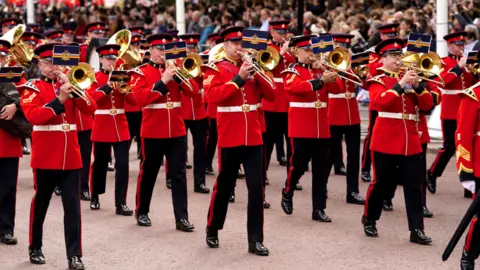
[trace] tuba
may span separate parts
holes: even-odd
[[[120,49],[118,58],[122,60],[123,63],[118,67],[122,70],[126,70],[134,68],[142,63],[142,59],[140,53],[132,47],[130,43],[132,34],[129,30],[124,29],[117,32],[108,40],[106,44],[115,44],[120,45]]]
[[[209,56],[208,62],[216,61],[220,60],[224,58],[226,54],[223,44],[224,43],[219,43],[210,49],[209,54],[208,52]]]
[[[74,67],[70,68],[66,75],[69,79],[70,83],[73,87],[73,92],[81,98],[85,100],[89,105],[90,103],[84,92],[92,85],[95,79],[94,69],[89,64],[85,63],[79,63],[79,65]]]
[[[24,44],[22,38],[23,33],[25,32],[26,26],[22,24],[16,26],[0,37],[0,39],[8,41],[11,45],[10,51],[11,57],[7,61],[7,65],[10,65],[11,62],[14,61],[23,66],[28,66],[32,59],[34,54],[33,50]]]

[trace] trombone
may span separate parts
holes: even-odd
[[[441,59],[435,52],[430,52],[422,54],[416,53],[411,53],[407,52],[405,56],[402,58],[403,66],[401,67],[401,71],[415,70],[419,73],[426,75],[424,76],[419,76],[419,79],[427,81],[438,84],[444,86],[445,82],[443,80],[439,75],[442,69]],[[430,75],[438,77],[442,81],[437,81],[426,77]]]
[[[62,71],[54,71],[59,77],[66,76],[72,86],[72,91],[81,98],[89,105],[91,104],[90,100],[86,96],[85,92],[93,83],[95,79],[94,72],[93,68],[89,64],[85,63],[79,63],[79,65],[70,68],[65,66]],[[67,70],[69,71],[65,74],[62,72]]]
[[[266,50],[255,51],[251,49],[246,49],[238,52],[241,56],[242,60],[252,65],[255,72],[263,79],[273,88],[275,88],[275,83],[265,72],[265,70],[270,70],[274,69],[279,62],[279,54],[273,49],[269,49],[268,46]]]
[[[175,60],[166,60],[165,62],[167,66],[172,67],[175,69],[175,76],[176,76],[184,83],[188,86],[191,91],[193,91],[193,85],[190,83],[189,78],[189,77],[184,74],[183,75],[182,69],[181,69],[176,65]],[[182,61],[183,63],[183,60]]]
[[[350,58],[350,54],[347,49],[341,47],[337,47],[327,55],[322,53],[312,58],[315,62],[319,62],[323,65],[337,72],[339,72],[342,74],[338,74],[339,77],[355,84],[361,86],[363,85],[361,81],[360,77],[353,73],[346,70],[350,67],[351,62]],[[355,79],[348,78],[347,76],[352,76]],[[343,74],[348,75],[346,76],[342,75]]]

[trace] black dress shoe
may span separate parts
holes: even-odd
[[[76,256],[72,256],[68,261],[68,265],[69,269],[80,270],[84,270],[85,268],[83,263],[80,257]]]
[[[206,242],[208,247],[213,248],[218,248],[219,246],[218,231],[207,228],[206,237]]]
[[[371,176],[369,171],[365,171],[367,172],[362,172],[361,177],[362,181],[365,182],[370,182],[371,180]]]
[[[245,175],[243,171],[241,170],[243,169],[239,169],[237,177],[238,179],[242,179],[245,178]]]
[[[425,206],[423,208],[423,217],[428,218],[432,218],[434,216],[432,212]]]
[[[54,191],[55,195],[60,196],[61,196],[61,191],[59,187],[55,187]]]
[[[473,196],[472,192],[466,189],[464,189],[464,198],[472,198]]]
[[[208,175],[213,175],[211,176],[215,175],[215,174],[212,167],[210,166],[205,169],[205,174]]]
[[[148,214],[142,214],[138,215],[137,213],[136,217],[137,223],[138,226],[142,226],[147,227],[152,226],[152,224],[150,218],[149,219]]]
[[[280,166],[287,166],[288,162],[286,157],[284,156],[283,156],[279,159],[281,160],[278,160]]]
[[[426,184],[427,182],[427,188],[430,193],[435,194],[436,192],[436,178],[438,178],[429,171],[431,170],[428,170],[427,175]]]
[[[271,206],[269,202],[265,201],[264,200],[263,205],[264,209],[269,209]]]
[[[345,167],[342,166],[340,169],[336,170],[335,171],[335,175],[340,175],[345,176],[347,175],[347,171]]]
[[[229,201],[230,203],[234,203],[235,201],[235,194],[233,191],[231,194],[230,192]]]
[[[353,192],[349,194],[348,194],[346,199],[347,203],[351,204],[364,205],[365,203],[365,199],[362,198],[359,194],[360,193]]]
[[[186,169],[191,169],[194,167],[187,161],[185,165],[186,167]]]
[[[295,191],[296,190],[300,191],[303,190],[302,184],[301,186],[300,183],[297,183],[295,187]]]
[[[112,163],[108,163],[107,171],[111,172],[114,171],[115,171],[115,169]]]
[[[186,232],[192,232],[194,230],[195,226],[192,224],[186,219],[180,219],[180,220],[176,222],[176,229],[179,230]]]
[[[474,265],[475,267],[474,261],[470,261],[465,258],[462,258],[460,264],[460,269],[463,270],[474,270]]]
[[[133,210],[129,209],[125,204],[121,204],[121,205],[116,206],[116,213],[117,215],[128,216],[132,216],[133,214]]]
[[[362,220],[361,221],[364,227],[364,232],[366,236],[371,237],[378,237],[378,232],[376,227],[376,223],[377,222],[368,220],[365,216],[362,216]]]
[[[286,193],[284,188],[282,191],[282,193],[281,206],[283,210],[287,215],[291,215],[293,212],[293,198]]]
[[[205,186],[204,184],[200,184],[200,185],[194,187],[194,192],[199,193],[206,194],[210,193],[210,189]]]
[[[383,202],[383,206],[382,206],[384,211],[393,211],[393,204],[391,200],[384,200]]]
[[[92,210],[99,210],[100,208],[99,197],[97,196],[93,196],[91,197],[90,208]]]
[[[81,200],[86,201],[90,201],[91,199],[91,195],[89,191],[82,191],[81,194]]]
[[[29,258],[31,263],[34,264],[45,264],[45,258],[41,249],[30,249],[29,252]]]
[[[172,180],[170,179],[166,179],[166,187],[169,189],[173,188],[172,187],[172,183],[171,185]]]
[[[25,155],[30,155],[31,154],[27,147],[25,146],[23,146],[22,149],[22,153]]]
[[[332,221],[329,216],[326,215],[324,210],[316,209],[318,210],[313,210],[312,215],[312,220],[318,221],[321,222],[332,222]]]
[[[7,245],[13,245],[17,244],[18,241],[16,237],[14,237],[13,233],[6,233],[6,234],[0,237],[0,242]]]
[[[249,247],[248,249],[249,253],[252,253],[259,256],[268,256],[269,254],[269,250],[260,242],[251,242],[249,243]]]
[[[410,242],[425,245],[429,244],[433,241],[432,240],[430,237],[426,236],[423,230],[421,229],[415,229],[411,231],[410,236]]]

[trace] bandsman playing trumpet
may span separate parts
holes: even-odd
[[[282,194],[281,207],[287,215],[293,214],[293,197],[295,188],[298,182],[308,168],[308,163],[312,160],[312,220],[323,222],[332,222],[325,212],[326,206],[326,189],[329,172],[328,163],[328,154],[330,142],[330,134],[327,110],[328,94],[327,85],[336,81],[338,77],[337,73],[333,71],[322,70],[313,53],[311,39],[316,36],[300,36],[290,40],[290,45],[293,49],[298,62],[289,66],[283,73],[286,94],[289,101],[289,136],[292,140],[292,156],[289,170]],[[339,89],[331,93],[339,93]]]
[[[112,146],[115,157],[115,197],[116,215],[130,216],[134,212],[127,207],[126,202],[129,178],[129,151],[130,137],[127,120],[125,115],[124,104],[126,102],[132,105],[136,104],[135,100],[132,94],[128,89],[120,88],[120,82],[113,82],[109,80],[118,58],[118,54],[120,49],[120,45],[114,44],[108,44],[103,46],[97,47],[96,51],[99,55],[102,67],[100,71],[95,74],[97,87],[96,89],[91,88],[89,93],[94,98],[97,103],[97,108],[94,119],[91,139],[93,143],[93,152],[94,158],[92,166],[91,179],[90,185],[92,197],[90,207],[93,210],[99,210],[100,206],[99,195],[105,193],[107,172],[109,159]]]
[[[81,246],[81,227],[79,170],[82,164],[76,131],[76,108],[83,112],[93,114],[96,108],[96,103],[88,94],[75,88],[70,84],[69,79],[59,68],[52,63],[53,49],[53,44],[45,44],[36,48],[35,53],[39,60],[39,68],[42,75],[39,79],[33,79],[18,87],[22,90],[21,106],[28,121],[33,124],[31,166],[34,171],[34,180],[35,194],[32,200],[30,219],[30,239],[29,248],[30,262],[34,264],[45,264],[45,258],[42,251],[43,225],[51,197],[57,182],[62,191],[62,200],[64,211],[65,238],[69,269],[85,269],[81,260],[82,253]]]
[[[138,179],[136,201],[136,217],[138,226],[151,226],[151,221],[148,215],[154,186],[164,155],[167,159],[172,182],[172,197],[177,230],[192,231],[195,226],[188,221],[185,157],[186,145],[186,132],[181,109],[181,92],[194,97],[198,95],[198,86],[194,80],[181,79],[178,69],[173,63],[165,63],[165,44],[172,41],[172,36],[165,34],[155,34],[148,37],[147,41],[151,44],[150,50],[151,56],[149,63],[131,70],[131,85],[135,98],[139,105],[143,107],[143,114],[141,134],[142,142],[142,160]]]
[[[466,70],[467,55],[463,54],[467,32],[456,32],[443,37],[447,44],[449,52],[448,56],[442,58],[442,70],[440,77],[446,85],[440,89],[442,92],[442,98],[440,118],[442,122],[443,144],[442,148],[438,153],[427,174],[427,188],[432,194],[436,193],[436,183],[437,177],[441,176],[451,158],[455,153],[455,139],[454,135],[457,128],[457,115],[460,103],[460,97],[458,94],[473,84],[473,75]],[[465,189],[465,197],[471,197],[471,193]]]
[[[371,145],[374,176],[367,193],[367,197],[362,222],[365,234],[370,237],[378,237],[376,222],[380,217],[384,200],[387,192],[391,190],[397,183],[392,177],[392,172],[398,173],[399,179],[403,183],[410,236],[410,241],[419,244],[431,244],[431,238],[425,235],[424,230],[422,204],[422,187],[423,182],[422,171],[422,150],[418,128],[419,110],[430,110],[433,105],[432,95],[425,88],[424,82],[419,83],[418,71],[412,70],[407,71],[403,77],[399,79],[399,73],[402,66],[401,56],[404,43],[401,39],[389,39],[382,42],[375,47],[376,54],[380,55],[384,73],[375,77],[368,81],[368,88],[373,105],[378,109],[378,115],[372,135]]]

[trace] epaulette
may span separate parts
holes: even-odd
[[[28,88],[38,92],[40,92],[40,91],[36,86],[34,83],[40,80],[37,78],[35,79],[31,79],[25,83],[21,85],[17,86],[17,88]]]
[[[144,74],[141,70],[140,68],[144,66],[145,64],[138,66],[133,69],[129,70],[129,72],[134,72],[140,75],[144,76]]]
[[[215,71],[219,72],[219,70],[216,65],[215,63],[219,61],[213,61],[209,62],[206,64],[201,65],[204,67],[207,67]]]
[[[288,73],[293,73],[299,76],[300,76],[300,73],[295,69],[296,63],[291,63],[293,64],[289,64],[289,65],[286,69],[281,72],[281,74]]]
[[[382,84],[384,87],[385,85],[385,84],[381,79],[381,77],[385,76],[385,74],[380,74],[372,78],[367,80],[366,82],[369,83],[376,82]]]
[[[478,102],[478,100],[474,90],[476,88],[475,85],[472,87],[470,87],[460,92],[459,94],[462,94],[467,96]]]

